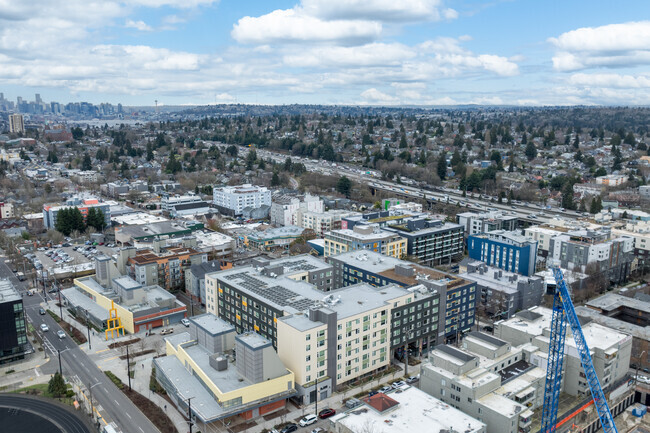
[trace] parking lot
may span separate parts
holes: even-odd
[[[98,245],[93,248],[87,245],[72,245],[68,247],[50,248],[43,250],[33,252],[42,265],[44,269],[50,269],[57,267],[76,265],[91,262],[97,254],[102,253],[109,256],[113,254],[116,249]]]

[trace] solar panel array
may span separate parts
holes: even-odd
[[[314,304],[314,300],[302,296],[297,293],[279,285],[268,286],[266,282],[252,276],[247,272],[241,272],[224,276],[224,279],[229,281],[238,280],[237,283],[243,288],[261,297],[281,306],[290,306],[298,310],[303,310],[307,309]]]

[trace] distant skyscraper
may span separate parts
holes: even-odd
[[[22,114],[13,114],[9,116],[9,128],[11,133],[20,133],[24,132],[24,119]]]
[[[36,104],[41,104],[42,102],[41,95],[37,93],[35,95],[35,100]]]

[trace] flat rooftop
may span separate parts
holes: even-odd
[[[214,336],[220,334],[228,332],[235,331],[235,327],[229,323],[222,319],[212,314],[208,313],[204,313],[204,314],[196,316],[191,317],[190,316],[188,320],[196,325],[203,330]]]
[[[125,235],[135,238],[149,237],[180,232],[191,231],[191,228],[186,227],[173,221],[164,221],[160,222],[156,222],[148,224],[143,224],[126,226],[120,228],[116,228],[116,234]]]
[[[9,279],[2,279],[0,282],[0,303],[10,302],[14,302],[18,300],[23,299],[22,298],[17,289],[13,285]]]
[[[455,275],[445,273],[390,256],[386,256],[378,252],[367,250],[356,250],[343,253],[331,257],[348,265],[363,269],[368,272],[384,276],[393,280],[409,286],[421,283],[420,278],[432,281],[438,281],[443,280],[447,282],[448,287],[454,287],[468,282]],[[406,266],[415,270],[415,275],[411,276],[401,275],[395,272],[395,267],[399,265]]]
[[[577,315],[581,318],[587,318],[606,327],[631,335],[635,338],[638,338],[644,340],[650,340],[650,327],[636,325],[616,318],[607,316],[602,314],[596,310],[585,306],[575,307]]]
[[[630,308],[631,309],[641,311],[645,313],[650,313],[650,303],[642,301],[638,299],[627,297],[614,293],[607,293],[599,297],[591,300],[586,303],[587,306],[593,309],[602,311],[605,313],[610,313],[622,307]]]
[[[100,306],[76,287],[69,288],[61,290],[62,296],[75,307],[80,307],[85,310],[87,310],[89,314],[98,319],[103,320],[109,318],[109,311]]]
[[[403,433],[423,432],[434,433],[446,433],[450,432],[477,433],[485,432],[486,425],[445,403],[413,387],[390,392],[386,395],[399,404],[381,413],[366,404],[337,415],[331,418],[332,422],[342,425],[354,432],[373,431],[380,432]]]
[[[137,225],[150,224],[163,222],[170,221],[165,218],[155,215],[150,214],[145,212],[136,212],[115,216],[111,215],[111,221],[118,225]]]
[[[349,229],[339,229],[333,230],[327,233],[336,238],[341,237],[362,241],[379,240],[383,240],[396,239],[400,238],[399,234],[394,232],[381,229],[374,231],[370,233],[362,233]]]
[[[289,275],[308,271],[310,272],[322,270],[330,270],[331,265],[309,254],[300,255],[284,258],[270,261],[268,266],[274,267],[277,266],[283,266],[284,270],[284,275]]]
[[[471,261],[467,266],[475,266],[476,270],[459,274],[459,277],[475,282],[481,286],[489,288],[498,291],[513,294],[518,292],[518,286],[519,282],[523,281],[527,282],[542,279],[538,276],[527,277],[495,267],[489,266],[481,262],[475,261]],[[483,273],[479,272],[479,267],[483,269]]]

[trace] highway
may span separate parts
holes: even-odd
[[[353,180],[371,187],[414,199],[426,199],[430,202],[442,202],[481,212],[496,210],[507,212],[540,224],[544,223],[555,217],[565,217],[578,218],[585,215],[579,212],[555,207],[548,207],[538,204],[523,202],[515,202],[511,204],[497,203],[497,198],[479,194],[468,194],[465,198],[462,191],[441,187],[430,186],[425,188],[414,185],[407,185],[381,180],[375,171],[358,166],[342,163],[336,163],[293,156],[264,149],[255,149],[258,157],[272,160],[278,163],[283,163],[288,156],[295,162],[303,163],[307,171],[321,173],[325,175],[340,176],[344,175]],[[239,147],[240,155],[247,155],[249,148]],[[224,150],[228,146],[217,142],[216,144]]]
[[[50,374],[58,370],[58,352],[61,351],[61,359],[64,375],[68,380],[77,380],[84,384],[86,388],[93,386],[92,394],[98,414],[106,424],[115,423],[122,432],[129,433],[159,433],[159,431],[142,413],[108,378],[69,336],[59,340],[56,332],[62,329],[49,314],[40,315],[39,310],[44,299],[41,292],[31,296],[26,296],[27,287],[26,282],[19,282],[5,262],[7,257],[3,256],[0,265],[0,278],[8,278],[23,295],[23,301],[25,313],[28,320],[39,334],[43,336],[44,346],[51,359],[49,363],[40,367],[44,372]],[[42,322],[48,325],[49,331],[43,332],[39,329]]]

